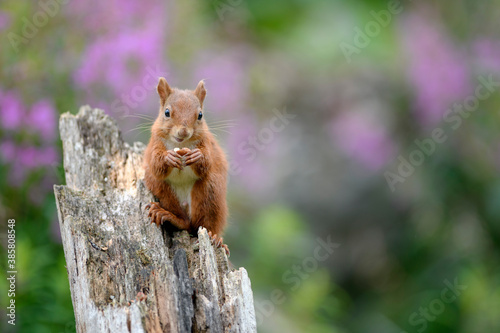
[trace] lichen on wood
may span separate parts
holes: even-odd
[[[142,143],[127,144],[122,139],[116,123],[101,110],[84,106],[77,115],[63,114],[60,119],[60,124],[66,185],[56,185],[54,188],[77,328],[77,332],[257,332],[250,281],[244,268],[231,271],[225,251],[212,245],[205,229],[200,229],[196,238],[183,231],[174,231],[150,223],[144,208],[153,198],[143,183],[142,155],[145,147]]]

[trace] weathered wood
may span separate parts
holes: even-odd
[[[77,329],[80,332],[256,332],[256,326],[252,292],[248,275],[244,268],[231,271],[224,249],[214,249],[204,228],[199,231],[198,238],[192,237],[185,231],[168,231],[150,223],[144,208],[153,197],[143,184],[142,154],[145,147],[141,142],[131,146],[123,142],[115,122],[102,111],[85,106],[81,108],[78,115],[63,114],[60,119],[60,130],[63,143],[65,176],[67,185],[54,186]],[[146,299],[136,297],[139,293],[146,294]]]

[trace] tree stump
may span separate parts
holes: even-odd
[[[61,232],[77,328],[77,332],[256,332],[256,325],[252,291],[246,269],[231,270],[224,249],[214,249],[205,229],[200,229],[197,237],[192,237],[185,231],[170,231],[150,223],[144,206],[154,198],[143,183],[142,157],[145,146],[137,142],[131,146],[123,141],[116,123],[101,110],[84,106],[77,115],[63,114],[60,119],[60,131],[63,144],[64,166],[67,185],[54,186]]]

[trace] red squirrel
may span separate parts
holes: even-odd
[[[208,231],[213,243],[229,252],[221,237],[227,217],[226,189],[228,164],[224,153],[206,124],[203,114],[203,104],[206,94],[204,82],[200,81],[195,90],[183,90],[170,87],[165,78],[160,77],[157,89],[160,99],[160,107],[158,116],[152,126],[150,140],[145,151],[144,160],[145,176],[144,180],[146,185],[159,202],[152,202],[147,205],[151,222],[160,225],[167,221],[179,229],[195,233],[199,227],[205,227]]]

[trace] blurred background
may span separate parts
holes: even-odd
[[[148,141],[150,120],[157,116],[158,99],[155,89],[158,76],[164,76],[172,86],[194,89],[200,79],[207,80],[206,118],[226,151],[232,167],[228,197],[231,216],[224,240],[231,249],[233,265],[246,267],[252,282],[259,332],[465,332],[500,332],[500,293],[500,143],[500,33],[498,29],[500,1],[461,0],[452,2],[359,0],[279,0],[151,1],[43,0],[39,2],[4,0],[0,3],[0,231],[2,248],[0,276],[2,331],[35,332],[74,332],[74,318],[52,186],[65,183],[57,117],[67,111],[74,113],[84,104],[102,108],[119,123],[126,141]],[[7,219],[16,219],[17,251],[17,326],[6,325]]]

